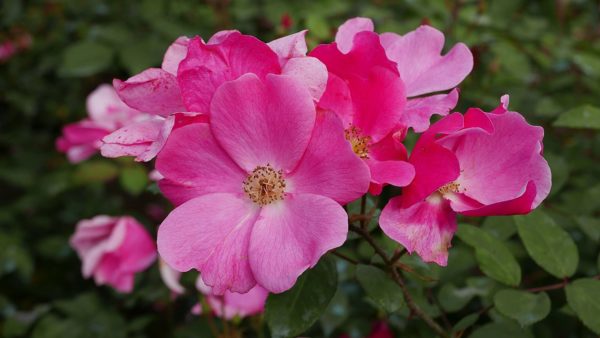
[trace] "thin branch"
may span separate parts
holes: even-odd
[[[331,250],[330,253],[338,257],[355,265],[361,264],[359,261],[350,257],[335,250]]]
[[[382,259],[391,271],[393,280],[399,285],[401,289],[406,302],[412,313],[419,317],[437,334],[441,337],[449,338],[450,336],[441,326],[421,309],[415,302],[409,292],[405,282],[401,274],[385,252],[376,242],[366,229],[350,224],[350,230],[355,232],[362,236]]]
[[[405,248],[398,248],[390,260],[391,264],[394,264],[407,252]]]

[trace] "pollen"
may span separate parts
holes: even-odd
[[[351,144],[352,149],[357,156],[364,159],[369,158],[368,153],[368,147],[371,140],[370,136],[363,136],[360,131],[360,129],[356,127],[351,125],[350,127],[345,130],[345,137],[347,141]]]
[[[458,183],[454,182],[450,182],[438,189],[438,192],[443,195],[450,193],[458,193],[459,191],[460,186]]]
[[[269,164],[265,166],[257,166],[248,176],[243,183],[243,189],[244,191],[252,201],[261,206],[267,205],[279,200],[284,200],[286,184],[281,170],[277,171]]]

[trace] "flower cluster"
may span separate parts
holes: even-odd
[[[539,205],[550,191],[551,173],[542,155],[543,128],[529,125],[521,115],[508,109],[508,96],[501,97],[501,105],[489,112],[473,107],[464,114],[451,112],[460,97],[457,87],[473,69],[473,54],[460,42],[443,55],[444,35],[433,27],[422,26],[406,34],[376,33],[371,19],[354,18],[339,27],[334,42],[317,46],[309,53],[303,31],[266,43],[237,31],[220,31],[209,39],[180,37],[167,50],[161,68],[151,68],[124,81],[117,80],[96,90],[88,100],[89,119],[67,127],[56,145],[74,161],[83,160],[98,149],[106,157],[135,156],[137,161],[155,160],[155,168],[160,175],[159,189],[176,206],[158,228],[157,248],[163,262],[167,284],[178,294],[182,291],[171,268],[182,272],[194,269],[200,271],[199,290],[209,296],[212,309],[225,308],[223,315],[257,313],[256,308],[231,310],[216,303],[236,304],[236,294],[249,293],[261,308],[267,292],[279,293],[290,289],[302,273],[315,265],[325,253],[345,243],[349,224],[344,205],[369,193],[378,196],[386,185],[402,187],[402,195],[392,198],[383,210],[379,222],[384,233],[427,262],[446,265],[452,238],[457,226],[456,213],[467,216],[526,214]],[[99,264],[86,263],[112,247],[112,240],[99,241],[96,249],[76,238],[72,241],[84,260],[84,266],[92,265],[102,272]],[[408,131],[421,135],[409,154],[403,143]],[[124,290],[129,288],[129,274],[115,273],[128,282],[114,282]],[[108,281],[100,271],[96,280]],[[87,276],[95,268],[84,268]],[[430,124],[433,115],[442,117]]]

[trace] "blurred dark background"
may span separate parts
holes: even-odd
[[[587,0],[463,0],[347,1],[233,0],[229,1],[145,0],[134,1],[2,0],[0,4],[0,43],[12,42],[13,47],[0,56],[0,337],[209,337],[204,321],[188,312],[197,299],[192,294],[172,302],[155,266],[139,276],[133,295],[120,295],[106,287],[99,287],[81,277],[79,260],[67,243],[77,221],[99,214],[134,215],[154,232],[169,207],[146,176],[152,167],[127,159],[109,160],[97,156],[76,166],[67,162],[65,156],[56,152],[54,143],[63,125],[85,118],[85,98],[97,85],[128,77],[148,67],[160,65],[165,48],[180,35],[208,37],[217,30],[234,28],[267,41],[308,27],[309,48],[332,40],[337,26],[352,16],[369,16],[375,21],[377,31],[407,32],[425,23],[446,32],[446,49],[459,40],[468,44],[475,57],[475,70],[462,84],[458,112],[475,105],[490,110],[498,104],[501,94],[510,93],[510,109],[522,112],[531,123],[546,127],[545,152],[553,169],[554,187],[546,209],[576,239],[580,254],[580,273],[598,274],[600,226],[597,216],[600,209],[600,101],[600,2]],[[558,295],[552,315],[533,329],[536,337],[575,337],[592,336],[567,310],[562,314]],[[329,329],[314,328],[312,336],[349,332],[355,337],[367,336],[371,321],[382,315],[375,310],[354,312],[352,302],[345,304],[345,316]],[[530,263],[523,263],[524,275],[536,276],[540,269]],[[417,327],[408,336],[428,336]],[[194,277],[186,275],[184,282],[191,287]],[[460,275],[452,282],[461,283]]]

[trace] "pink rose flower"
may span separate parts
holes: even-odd
[[[388,58],[395,63],[404,84],[405,94],[408,99],[399,120],[400,126],[413,128],[417,132],[422,132],[428,129],[430,118],[433,114],[447,115],[451,109],[455,107],[458,99],[458,92],[456,88],[447,94],[430,95],[434,93],[448,90],[457,86],[471,71],[473,67],[473,57],[468,47],[462,43],[458,43],[445,55],[441,55],[445,39],[443,33],[429,25],[424,25],[402,36],[395,33],[386,32],[378,36]],[[348,20],[338,28],[335,41],[340,51],[347,53],[351,50],[357,36],[363,32],[374,32],[374,25],[370,19],[358,17]]]
[[[384,184],[403,186],[408,185],[414,176],[414,169],[406,161],[406,150],[402,143],[406,131],[397,127],[404,112],[406,103],[405,87],[395,62],[389,60],[377,34],[369,31],[363,31],[357,33],[344,49],[337,42],[316,47],[310,54],[320,60],[327,66],[329,73],[327,88],[319,102],[319,108],[337,113],[344,123],[346,138],[356,154],[368,164],[371,174],[370,193],[379,194]],[[335,40],[340,40],[344,35],[342,26]]]
[[[259,314],[263,312],[268,293],[265,289],[257,285],[244,294],[226,291],[222,296],[214,295],[211,287],[207,286],[199,275],[196,284],[196,288],[205,296],[207,304],[215,315],[226,320],[230,320],[236,317],[242,318]],[[201,314],[201,308],[199,304],[192,309],[192,313]]]
[[[549,167],[542,155],[543,128],[529,125],[519,113],[508,111],[508,96],[503,96],[501,105],[488,114],[477,108],[470,108],[464,116],[458,113],[450,114],[431,126],[419,139],[409,159],[417,172],[412,183],[404,188],[402,196],[391,199],[382,212],[380,219],[381,228],[388,236],[402,244],[410,252],[416,251],[423,260],[446,266],[451,238],[456,230],[456,213],[468,216],[480,216],[526,214],[538,206],[549,193],[551,185],[551,175]]]
[[[142,225],[133,218],[128,216],[118,217],[112,217],[101,215],[88,220],[79,221],[75,234],[70,238],[70,243],[82,260],[82,273],[85,278],[93,276],[97,285],[107,284],[124,293],[132,292],[135,273],[144,270],[152,264],[156,258],[156,247],[152,238]]]
[[[88,118],[78,122],[69,124],[63,128],[63,134],[56,140],[56,146],[58,150],[67,154],[67,157],[71,163],[78,163],[88,158],[97,152],[101,145],[102,138],[117,129],[137,119],[143,119],[145,114],[139,112],[130,108],[121,101],[112,87],[106,84],[102,84],[91,93],[87,98],[86,107],[87,105]]]
[[[227,290],[244,294],[258,284],[271,292],[279,293],[291,288],[300,274],[317,263],[321,255],[345,242],[348,229],[347,215],[341,205],[357,198],[367,191],[369,180],[368,168],[353,152],[344,138],[342,125],[335,115],[325,112],[316,113],[312,95],[303,83],[293,77],[269,74],[262,79],[254,74],[245,74],[236,80],[224,83],[216,90],[210,106],[210,124],[193,124],[174,130],[164,148],[157,158],[156,167],[165,178],[159,182],[160,188],[178,207],[168,215],[158,230],[158,247],[162,258],[176,270],[185,271],[193,268],[200,271],[206,284],[212,287],[215,294],[224,294]]]

